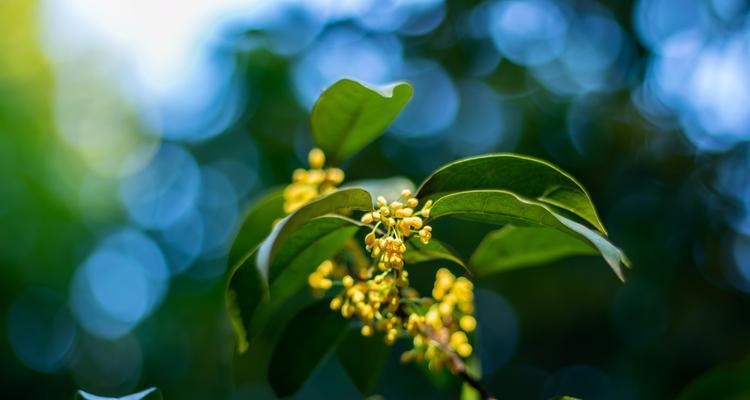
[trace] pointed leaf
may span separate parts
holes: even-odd
[[[304,383],[346,331],[349,321],[329,309],[328,300],[323,300],[301,311],[288,323],[280,339],[276,345],[270,364],[268,377],[270,383],[274,390],[280,397],[292,395],[301,388]]]
[[[526,198],[570,212],[606,235],[606,231],[599,218],[588,194],[581,184],[570,175],[548,162],[528,156],[512,154],[491,154],[460,160],[442,167],[426,179],[419,188],[417,195],[420,200],[436,200],[443,196],[458,192],[474,190],[505,190]]]
[[[257,256],[258,267],[264,280],[268,280],[272,260],[280,247],[291,234],[311,219],[343,209],[351,209],[368,210],[372,207],[370,194],[360,188],[350,188],[336,191],[318,198],[308,203],[276,224],[272,231],[260,246]]]
[[[368,337],[362,336],[359,329],[350,329],[337,348],[338,357],[342,367],[355,385],[364,396],[371,394],[377,383],[385,363],[389,348],[385,343],[383,334],[379,333]]]
[[[529,226],[522,227],[507,225],[501,229],[490,233],[484,238],[470,259],[470,269],[479,277],[509,270],[542,265],[565,257],[581,255],[595,255],[599,252],[588,243],[566,233],[552,228]]]
[[[377,87],[371,87],[349,79],[343,79],[338,81],[324,91],[313,107],[311,118],[312,135],[315,142],[333,162],[339,162],[358,151],[377,138],[389,126],[412,96],[413,90],[409,83],[399,82]]]
[[[555,229],[584,241],[598,251],[620,279],[624,280],[621,265],[629,266],[629,262],[623,252],[609,242],[597,232],[579,223],[564,217],[545,204],[521,197],[511,192],[499,190],[477,190],[450,194],[439,198],[434,204],[431,211],[431,219],[454,215],[483,222],[504,224],[544,226]]]

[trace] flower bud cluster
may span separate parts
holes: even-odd
[[[387,271],[391,269],[401,270],[404,264],[404,254],[406,250],[405,240],[413,235],[417,234],[423,243],[427,244],[432,236],[432,228],[424,223],[423,218],[429,217],[432,202],[428,201],[420,211],[414,211],[419,202],[416,198],[412,197],[410,190],[403,190],[400,199],[389,204],[383,196],[377,198],[377,209],[362,216],[361,221],[368,224],[375,223],[375,228],[365,238],[366,249],[377,261],[376,265],[382,271]],[[380,225],[386,228],[385,234],[378,236]]]
[[[342,279],[343,289],[341,293],[330,302],[331,309],[339,311],[346,318],[357,318],[362,324],[361,333],[365,336],[371,336],[375,331],[384,332],[386,343],[391,344],[396,340],[402,329],[403,322],[399,312],[403,298],[415,295],[414,291],[408,288],[408,275],[406,271],[395,274],[388,270],[371,279],[363,280],[357,280],[348,274]]]
[[[292,177],[292,183],[285,188],[284,193],[284,212],[290,213],[298,209],[303,205],[321,195],[335,190],[344,181],[344,174],[342,170],[338,168],[330,168],[324,169],[325,161],[325,155],[320,149],[314,148],[308,153],[309,170],[301,169],[295,170]]]
[[[437,273],[432,295],[435,301],[429,307],[424,314],[411,313],[406,328],[409,333],[413,338],[414,349],[406,352],[402,355],[402,362],[426,360],[430,369],[438,370],[445,366],[455,368],[451,352],[463,358],[469,357],[474,352],[467,335],[476,329],[476,320],[472,315],[474,311],[473,300],[473,284],[467,279],[463,277],[456,278],[449,270],[442,268]]]
[[[308,276],[308,284],[314,289],[323,292],[329,289],[333,286],[333,282],[331,278],[339,279],[347,273],[346,268],[342,265],[331,260],[325,260],[317,267],[315,271]]]

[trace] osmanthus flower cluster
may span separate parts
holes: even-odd
[[[399,198],[390,203],[383,195],[377,198],[377,207],[361,216],[361,222],[372,227],[364,240],[365,248],[371,256],[372,261],[368,267],[342,274],[346,267],[331,260],[324,261],[308,278],[309,286],[318,291],[324,291],[340,285],[342,291],[330,301],[331,310],[339,311],[344,318],[357,318],[362,325],[361,334],[368,337],[375,332],[383,332],[385,343],[392,344],[400,337],[411,337],[415,348],[403,354],[402,361],[427,361],[430,369],[437,370],[446,365],[457,373],[456,355],[466,359],[473,353],[467,334],[473,332],[476,322],[473,316],[473,284],[464,277],[456,278],[448,269],[440,269],[436,277],[432,298],[421,298],[415,289],[410,287],[404,256],[408,249],[406,241],[414,235],[426,246],[432,237],[432,228],[424,223],[424,218],[429,218],[432,202],[428,201],[418,210],[419,200],[411,195],[410,190],[403,190]]]
[[[337,188],[343,181],[345,177],[344,172],[338,168],[324,168],[325,162],[325,154],[319,149],[315,148],[308,153],[309,170],[301,169],[295,170],[292,177],[292,183],[284,191],[284,212],[290,213],[298,209],[303,205],[323,194],[329,193]]]
[[[375,88],[344,78],[325,90],[313,106],[310,122],[313,141],[317,147],[308,156],[309,168],[295,170],[290,184],[282,190],[271,189],[249,209],[230,249],[225,300],[228,314],[236,339],[237,356],[249,354],[236,372],[244,379],[268,382],[280,398],[293,395],[334,347],[341,366],[364,396],[370,396],[383,364],[358,359],[367,340],[360,336],[382,336],[388,345],[401,338],[414,344],[402,354],[402,361],[426,362],[432,370],[447,368],[486,399],[493,398],[481,383],[476,359],[464,361],[475,352],[474,284],[465,276],[457,276],[444,267],[437,271],[431,293],[419,294],[410,281],[410,264],[441,260],[466,268],[476,280],[510,269],[528,268],[566,256],[599,254],[623,281],[623,266],[630,264],[623,252],[612,244],[585,188],[566,172],[544,160],[517,154],[486,154],[452,162],[431,173],[411,194],[412,183],[397,177],[364,181],[343,189],[344,172],[336,167],[377,139],[394,120],[413,94],[411,86],[403,81]],[[463,216],[475,222],[501,225],[484,237],[467,260],[433,236],[431,220]],[[361,334],[350,335],[351,319],[357,323]],[[351,217],[362,211],[360,221]]]

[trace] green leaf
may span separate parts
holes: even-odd
[[[567,211],[589,223],[605,236],[606,232],[599,218],[588,194],[581,184],[568,174],[552,164],[542,160],[527,156],[512,154],[490,154],[457,161],[440,168],[425,180],[418,190],[417,197],[421,200],[433,199],[433,201],[450,194],[464,191],[479,190],[505,190],[526,198]]]
[[[270,287],[270,298],[275,301],[284,299],[290,296],[295,292],[305,287],[308,276],[324,261],[336,255],[354,235],[363,224],[344,217],[333,215],[327,215],[313,219],[292,234],[279,250],[271,265],[268,280]]]
[[[391,178],[366,180],[352,181],[343,187],[358,187],[366,190],[371,194],[373,204],[376,204],[376,200],[378,196],[383,196],[390,201],[397,200],[405,188],[414,193],[415,188],[414,183],[406,177],[393,177]]]
[[[269,192],[250,207],[234,240],[228,256],[228,266],[225,287],[225,305],[237,342],[237,351],[241,353],[247,350],[247,332],[248,324],[252,315],[263,296],[265,288],[257,269],[255,255],[257,247],[271,231],[273,222],[284,216],[283,205],[283,190],[277,189]]]
[[[80,390],[74,395],[74,400],[162,400],[162,394],[156,387],[152,387],[147,389],[140,392],[128,395],[121,397],[104,397],[91,394],[84,391]]]
[[[254,257],[247,257],[244,262],[237,267],[229,279],[225,300],[230,320],[238,341],[237,349],[241,354],[248,349],[249,341],[267,322],[271,314],[281,309],[286,301],[297,292],[305,289],[307,277],[325,260],[335,256],[355,234],[362,224],[347,218],[335,215],[326,215],[311,220],[292,233],[281,247],[271,266],[268,281],[262,279]]]
[[[311,219],[343,209],[351,209],[368,210],[372,208],[371,197],[369,193],[362,189],[356,188],[349,188],[336,191],[320,197],[306,204],[279,222],[263,242],[258,250],[257,263],[259,270],[264,280],[268,281],[271,263],[277,252],[290,235]]]
[[[276,301],[266,300],[259,305],[249,325],[249,331],[253,333],[248,338],[249,344],[245,353],[235,353],[233,360],[233,372],[235,384],[262,383],[267,383],[269,366],[274,350],[285,328],[291,319],[307,307],[322,300],[309,290],[301,290],[283,301]]]
[[[311,121],[312,135],[316,145],[324,151],[330,161],[339,162],[358,151],[377,138],[389,126],[412,96],[413,92],[411,85],[405,82],[399,82],[377,87],[370,87],[349,79],[343,79],[338,81],[324,91],[318,99],[312,110]]]
[[[386,360],[389,348],[385,343],[383,334],[379,333],[373,335],[369,337],[362,336],[359,329],[352,329],[351,328],[337,348],[337,354],[342,367],[358,389],[363,395],[367,395],[371,394],[377,383]]]
[[[228,255],[228,265],[231,270],[254,250],[272,230],[273,222],[285,216],[283,208],[284,199],[283,194],[283,189],[275,189],[266,194],[259,200],[252,205],[244,217],[243,222],[236,235]]]
[[[292,395],[301,388],[304,383],[346,331],[349,322],[337,313],[331,311],[328,305],[328,300],[323,300],[301,311],[288,323],[280,339],[276,345],[269,367],[269,382],[274,390],[280,397]]]
[[[595,255],[599,252],[588,243],[559,230],[544,227],[530,226],[517,226],[507,225],[501,229],[490,233],[484,238],[473,254],[469,262],[470,268],[477,277],[485,276],[504,271],[542,265],[565,257],[581,255]]]
[[[585,242],[598,251],[620,279],[624,281],[621,265],[629,266],[629,262],[622,251],[613,245],[597,232],[579,223],[562,216],[554,209],[544,204],[524,198],[514,193],[501,190],[477,190],[450,194],[439,198],[434,204],[431,211],[431,219],[454,215],[482,222],[505,224],[542,226],[558,230]]]
[[[236,340],[236,349],[238,353],[244,353],[248,347],[248,333],[252,319],[265,294],[265,288],[256,265],[255,251],[245,258],[244,262],[233,268],[228,275],[225,292],[225,306]]]
[[[427,245],[423,244],[420,239],[416,237],[412,237],[406,242],[408,250],[404,255],[406,262],[410,264],[421,262],[436,260],[448,260],[466,269],[466,265],[454,249],[448,245],[436,239],[432,238]]]

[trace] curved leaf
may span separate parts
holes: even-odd
[[[430,241],[427,245],[423,244],[418,237],[411,237],[406,243],[409,250],[404,255],[406,262],[411,264],[428,261],[441,259],[450,261],[466,269],[466,265],[455,250],[452,247],[433,238]]]
[[[469,190],[505,190],[544,204],[560,208],[581,218],[606,236],[606,231],[597,214],[593,204],[588,194],[581,184],[568,174],[552,164],[542,160],[527,156],[512,154],[491,154],[460,160],[449,164],[436,171],[424,181],[418,190],[417,195],[420,200],[432,199],[433,201],[450,194]]]
[[[346,331],[349,322],[337,313],[331,311],[326,300],[322,300],[303,310],[290,320],[276,346],[270,362],[268,376],[269,382],[279,397],[293,395],[304,383]]]
[[[293,233],[279,250],[271,265],[268,280],[270,287],[270,296],[273,301],[282,300],[305,286],[309,275],[324,261],[338,254],[346,244],[354,235],[362,224],[350,219],[333,215],[328,215],[313,219]]]
[[[452,215],[457,215],[482,222],[521,225],[533,225],[549,227],[570,235],[583,241],[599,252],[621,280],[624,280],[621,264],[628,266],[629,262],[623,252],[609,242],[600,234],[581,224],[559,214],[547,205],[521,197],[511,192],[500,190],[477,190],[450,194],[439,198],[434,204],[431,211],[431,219]]]
[[[254,250],[243,262],[231,269],[228,275],[225,291],[225,306],[236,340],[236,349],[238,353],[244,353],[248,347],[248,331],[250,327],[250,322],[265,293],[265,288],[256,265],[256,259]]]
[[[256,265],[256,257],[248,257],[234,270],[229,279],[225,299],[230,321],[238,341],[237,349],[241,353],[245,352],[249,345],[249,341],[267,322],[270,313],[276,312],[288,298],[305,287],[307,278],[321,262],[336,255],[363,224],[337,215],[325,215],[311,220],[292,233],[281,247],[271,266],[268,280],[264,282]]]
[[[74,400],[160,400],[163,398],[161,392],[156,387],[151,387],[140,392],[128,395],[121,397],[104,397],[91,394],[86,392],[82,390],[79,390],[74,397]]]
[[[376,204],[376,200],[378,196],[384,196],[386,199],[393,200],[397,199],[405,188],[413,192],[415,189],[414,183],[406,177],[399,176],[390,178],[353,181],[343,187],[359,187],[364,189],[371,194],[373,204]]]
[[[311,201],[285,218],[277,224],[258,249],[257,262],[258,267],[264,280],[268,280],[272,260],[281,246],[292,233],[311,219],[343,209],[351,209],[368,210],[372,207],[370,194],[361,188],[350,188],[336,191]]]
[[[367,395],[371,394],[377,383],[386,360],[388,354],[389,346],[384,343],[384,334],[378,333],[366,338],[361,334],[359,329],[351,329],[347,333],[343,340],[338,344],[337,353],[341,366],[355,385],[363,395]]]
[[[245,216],[243,222],[236,235],[228,255],[228,265],[230,269],[234,267],[246,257],[256,248],[271,231],[274,221],[285,216],[283,208],[284,199],[283,194],[283,189],[276,189],[269,192],[251,206]]]
[[[312,110],[311,119],[312,136],[317,146],[323,150],[332,162],[340,161],[361,149],[381,135],[396,117],[414,93],[411,85],[405,82],[399,82],[377,87],[368,87],[361,83],[348,79],[343,79],[338,81],[324,91],[316,102]]]
[[[595,255],[599,253],[587,243],[562,231],[545,227],[527,226],[522,227],[507,225],[501,229],[490,233],[483,239],[473,254],[469,262],[470,268],[478,277],[509,270],[537,266],[570,256],[583,255]]]

